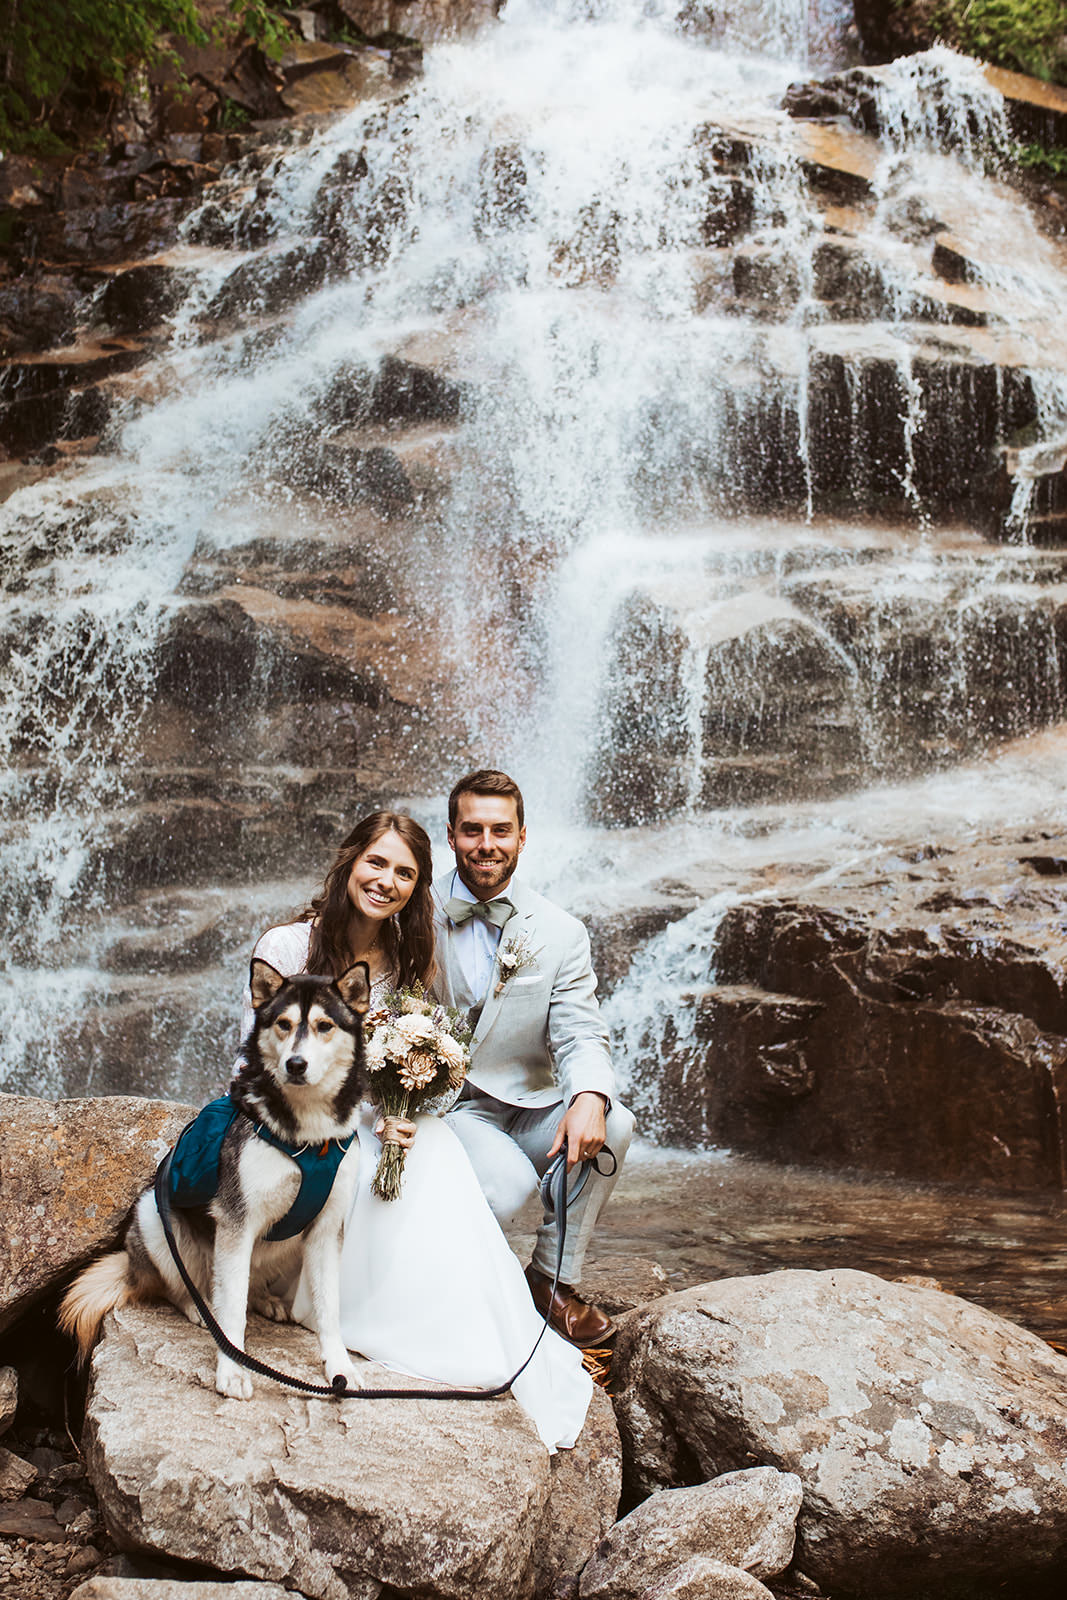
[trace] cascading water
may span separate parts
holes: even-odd
[[[1038,332],[1063,271],[1035,234],[1025,269],[989,268],[980,313],[929,270],[937,209],[965,178],[1019,231],[1025,209],[979,170],[995,119],[966,65],[941,51],[927,79],[900,74],[879,92],[884,146],[850,129],[793,121],[779,103],[802,71],[842,64],[843,8],[782,1],[718,8],[512,0],[498,28],[429,53],[424,81],[239,171],[190,218],[180,265],[194,277],[167,350],[113,419],[100,460],[13,497],[7,528],[5,882],[10,886],[3,1024],[9,1087],[162,1087],[196,1096],[223,1071],[244,954],[257,925],[287,914],[351,813],[376,797],[409,796],[428,820],[456,768],[488,761],[515,769],[539,821],[530,858],[543,881],[576,906],[649,871],[597,831],[599,824],[685,826],[692,863],[752,805],[820,798],[949,760],[1063,715],[1058,625],[1035,550],[988,546],[966,526],[999,445],[1020,428],[1055,437],[1064,357]],[[696,979],[717,913],[701,909],[692,928],[649,949],[611,1005],[623,1049],[655,1050],[668,994]],[[1010,641],[1011,694],[989,680],[989,653]],[[48,1027],[60,995],[70,1022],[58,1043]]]

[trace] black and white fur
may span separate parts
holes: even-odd
[[[340,1335],[339,1282],[341,1236],[358,1172],[359,1144],[355,1139],[338,1168],[329,1200],[307,1228],[288,1241],[267,1242],[264,1236],[288,1211],[300,1188],[300,1170],[286,1154],[255,1135],[257,1122],[290,1144],[319,1144],[354,1132],[366,1086],[361,1018],[370,1004],[367,964],[358,962],[334,981],[308,974],[286,978],[261,959],[253,958],[249,977],[255,1015],[242,1066],[229,1091],[244,1114],[234,1118],[222,1144],[218,1193],[206,1207],[172,1211],[174,1234],[187,1269],[229,1340],[243,1350],[248,1307],[276,1321],[291,1320],[285,1290],[294,1284],[304,1260],[327,1381],[341,1374],[351,1388],[360,1382]],[[77,1338],[83,1362],[88,1357],[107,1311],[131,1302],[169,1299],[192,1323],[202,1322],[176,1269],[163,1232],[152,1186],[135,1203],[122,1249],[91,1264],[71,1286],[60,1309],[60,1325]],[[250,1374],[220,1350],[215,1364],[218,1393],[247,1400],[254,1392]]]

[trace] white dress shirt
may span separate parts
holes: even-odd
[[[472,995],[478,1000],[483,999],[489,987],[503,930],[496,927],[480,916],[472,916],[468,921],[456,928],[453,934],[455,950]],[[456,869],[452,876],[452,896],[474,903],[478,899],[463,882]],[[502,885],[491,898],[506,897],[508,885]]]

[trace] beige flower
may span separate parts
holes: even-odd
[[[465,1081],[468,1063],[465,1056],[460,1062],[448,1062],[448,1087],[454,1090],[460,1089]]]
[[[418,1048],[410,1050],[406,1059],[399,1067],[398,1074],[401,1084],[409,1092],[423,1089],[433,1081],[437,1070],[437,1063],[433,1054]]]
[[[403,998],[401,1005],[402,1014],[430,1015],[433,1009],[432,1004],[416,995],[408,995]]]

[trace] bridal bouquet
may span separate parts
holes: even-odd
[[[366,1018],[371,1031],[364,1054],[373,1097],[386,1118],[407,1118],[437,1097],[460,1088],[468,1072],[470,1030],[465,1015],[455,1008],[436,1004],[427,998],[421,985],[387,994],[380,1008]],[[399,1198],[406,1151],[387,1137],[388,1125],[382,1143],[382,1150],[371,1191],[385,1201]]]

